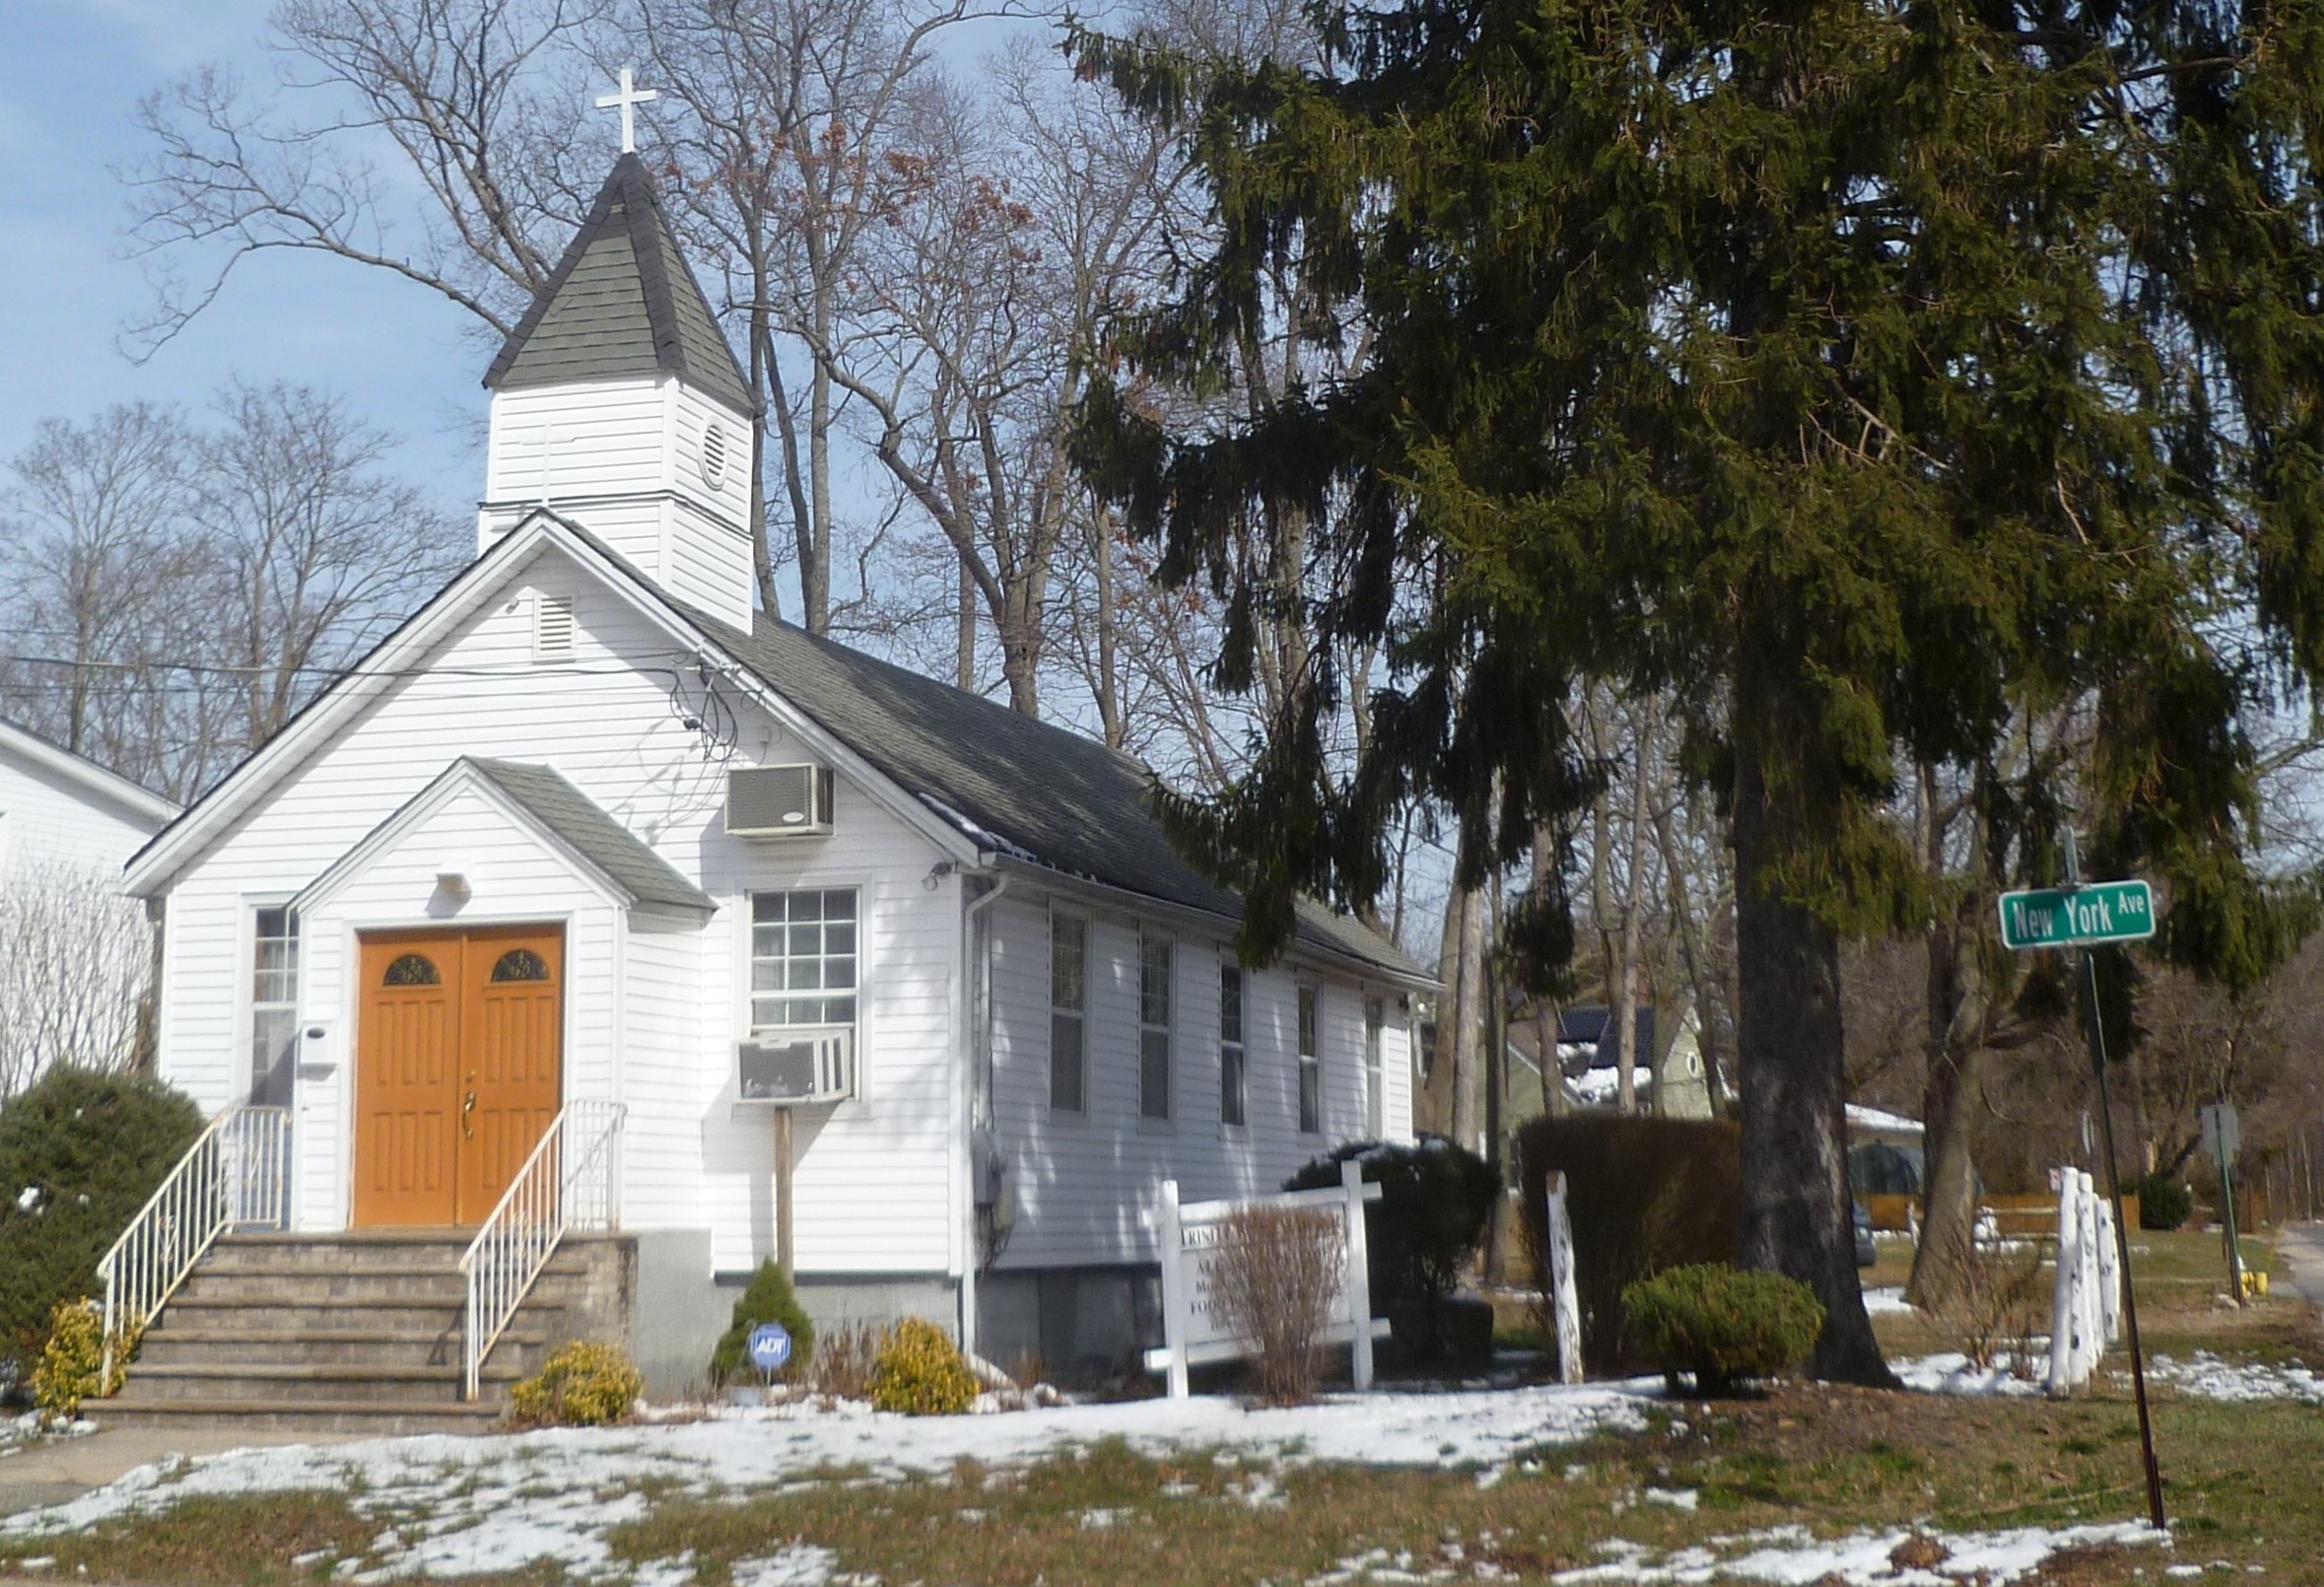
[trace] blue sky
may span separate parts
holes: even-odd
[[[440,485],[444,508],[469,506],[481,484],[482,371],[489,357],[461,312],[422,289],[337,259],[285,251],[244,260],[219,302],[142,366],[115,347],[121,325],[153,301],[139,263],[123,258],[124,190],[109,169],[143,153],[134,113],[138,98],[205,60],[231,60],[253,81],[266,81],[272,66],[256,42],[272,0],[0,0],[0,132],[13,177],[0,188],[0,319],[7,327],[6,380],[0,380],[0,458],[15,456],[42,416],[85,417],[113,402],[147,399],[199,408],[226,378],[299,380],[334,390],[368,421],[404,439],[392,462],[398,473]]]

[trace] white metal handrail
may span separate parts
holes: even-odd
[[[289,1224],[291,1119],[289,1109],[233,1104],[222,1111],[209,1124],[98,1264],[103,1287],[103,1382],[111,1381],[114,1341],[126,1328],[148,1326],[220,1234],[232,1228],[287,1228]]]
[[[618,1150],[626,1108],[608,1101],[574,1101],[560,1111],[458,1263],[466,1283],[464,1399],[477,1399],[482,1365],[569,1228],[618,1228]]]

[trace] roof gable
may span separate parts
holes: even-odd
[[[308,909],[366,867],[373,857],[419,824],[462,789],[474,789],[523,825],[530,826],[632,907],[650,913],[714,914],[716,903],[551,767],[462,756],[372,830],[302,891],[295,903]]]
[[[743,374],[676,242],[643,162],[633,153],[620,157],[561,260],[492,363],[483,382],[494,389],[664,373],[676,374],[748,414],[756,408]]]

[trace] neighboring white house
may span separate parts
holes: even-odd
[[[1351,1138],[1409,1138],[1408,1001],[1430,979],[1392,944],[1353,920],[1310,906],[1281,964],[1245,972],[1231,949],[1239,907],[1175,854],[1144,806],[1149,775],[1128,756],[752,612],[750,397],[636,156],[623,156],[556,272],[492,366],[490,438],[477,559],[367,658],[133,860],[129,888],[165,904],[160,1070],[211,1110],[249,1100],[292,1110],[293,1222],[301,1230],[475,1223],[560,1106],[605,1100],[627,1109],[619,1175],[624,1226],[639,1242],[635,1348],[665,1382],[698,1368],[742,1277],[777,1248],[775,1113],[742,1091],[797,1092],[793,1223],[802,1298],[823,1319],[935,1316],[994,1359],[1038,1349],[1051,1364],[1125,1359],[1151,1304],[1149,1209],[1168,1176],[1192,1199],[1272,1189],[1304,1160]]]
[[[153,965],[152,936],[143,908],[120,891],[122,862],[178,812],[175,804],[20,726],[0,721],[0,1098],[15,1093],[57,1058],[100,1067],[128,1062],[136,1055],[149,1012]]]
[[[123,862],[179,812],[175,803],[24,728],[0,720],[0,883],[34,866],[65,865],[117,875]]]

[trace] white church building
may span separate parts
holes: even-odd
[[[821,1322],[931,1316],[991,1360],[1037,1350],[1053,1368],[1120,1366],[1151,1326],[1152,1208],[1167,1177],[1192,1198],[1272,1190],[1304,1161],[1351,1138],[1410,1138],[1410,1001],[1431,980],[1393,944],[1353,919],[1309,906],[1281,962],[1246,970],[1232,951],[1239,907],[1175,853],[1147,809],[1148,771],[1101,744],[753,612],[751,395],[635,154],[622,156],[554,274],[490,368],[490,437],[476,559],[341,681],[133,858],[127,888],[162,907],[159,1070],[212,1112],[274,1120],[282,1240],[327,1254],[530,1217],[553,1241],[580,1218],[525,1206],[524,1168],[553,1130],[573,1173],[602,1157],[596,1196],[625,1255],[620,1328],[660,1392],[698,1381],[736,1289],[789,1230],[802,1299]]]

